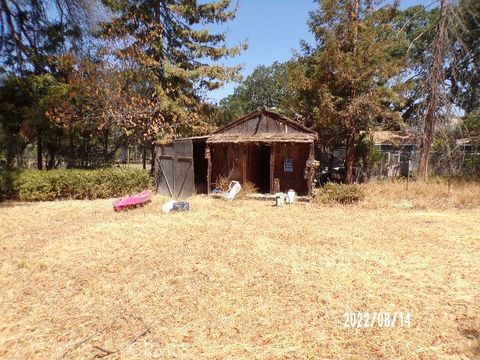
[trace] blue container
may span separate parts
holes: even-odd
[[[172,211],[180,211],[178,212],[189,211],[190,209],[190,204],[187,202],[175,202],[172,207]]]

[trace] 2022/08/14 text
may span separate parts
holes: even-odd
[[[396,311],[392,313],[388,312],[371,312],[373,313],[368,312],[345,312],[343,315],[343,328],[370,328],[377,327],[381,328],[383,327],[387,328],[392,327],[411,327],[411,316],[410,312]]]

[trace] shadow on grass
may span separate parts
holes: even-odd
[[[35,205],[35,203],[33,202],[19,202],[12,200],[2,200],[4,201],[0,202],[0,209],[5,208],[23,207],[27,207]]]

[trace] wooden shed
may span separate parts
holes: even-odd
[[[248,181],[254,183],[261,193],[273,193],[279,191],[285,192],[292,188],[300,195],[310,195],[314,170],[314,144],[317,138],[317,133],[286,117],[265,108],[262,108],[224,126],[207,138],[206,143],[206,157],[208,161],[208,188],[210,192],[214,188],[217,178],[224,177],[244,183]]]
[[[183,199],[195,193],[210,193],[216,186],[217,180],[222,177],[238,181],[242,184],[248,181],[254,183],[260,193],[271,193],[293,189],[298,195],[307,196],[311,194],[315,162],[314,157],[314,146],[317,136],[315,132],[290,119],[270,110],[262,108],[230,123],[207,136],[179,139],[167,144],[157,146],[156,163],[157,193]]]

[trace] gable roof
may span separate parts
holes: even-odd
[[[221,133],[219,134],[214,134],[207,139],[207,143],[211,144],[218,143],[270,143],[274,142],[291,143],[313,143],[316,139],[315,135],[310,133],[263,133],[251,135],[241,134],[237,134]]]
[[[251,119],[264,115],[284,124],[286,124],[295,129],[299,131],[315,135],[317,138],[317,133],[305,126],[291,119],[276,112],[269,110],[265,107],[262,107],[257,110],[246,115],[242,117],[232,121],[226,125],[216,130],[213,134],[218,134],[222,133]]]

